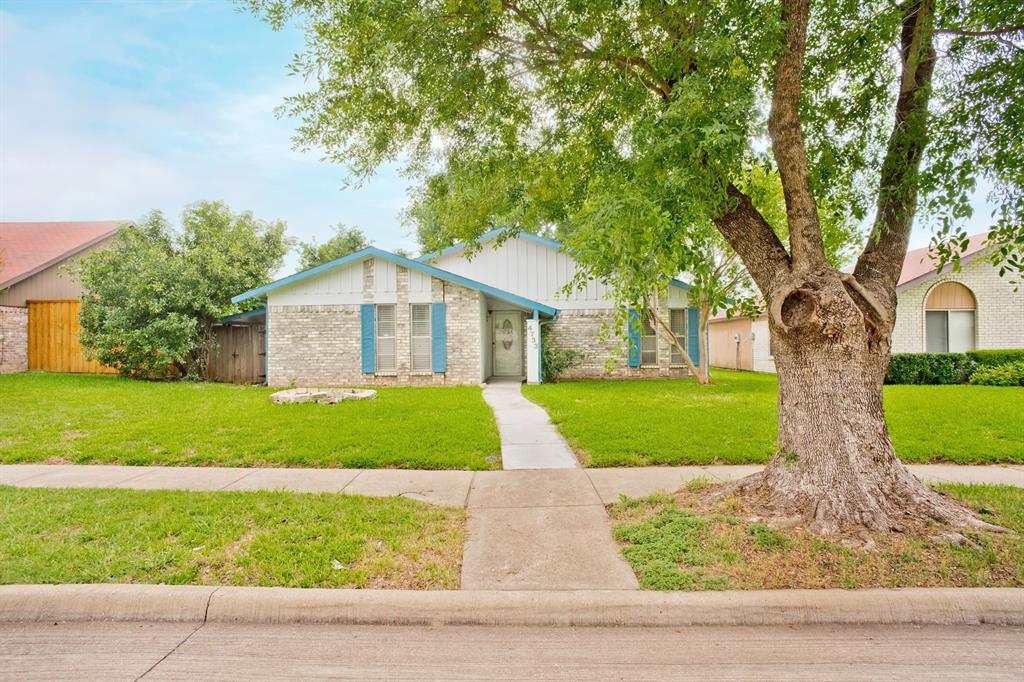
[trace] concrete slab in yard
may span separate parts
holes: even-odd
[[[612,537],[608,518],[602,505],[595,506],[500,509],[474,509],[471,513],[468,542],[463,557],[462,590],[569,590],[592,589],[637,589],[638,585],[632,570],[623,559]]]
[[[542,471],[532,470],[477,472],[467,503],[470,508],[536,507],[598,505],[602,503],[584,470],[560,469]]]
[[[709,465],[701,467],[707,475],[718,480],[727,482],[737,480],[756,473],[760,471],[765,467],[762,463],[755,465]]]
[[[688,481],[699,478],[715,479],[703,467],[646,467],[624,468],[590,468],[587,472],[603,503],[610,504],[617,502],[621,494],[631,497],[644,497],[657,492],[673,493]]]
[[[134,489],[161,489],[212,490],[219,490],[233,483],[238,481],[249,473],[247,469],[220,467],[153,467],[150,471],[119,486]]]
[[[356,494],[374,496],[394,496],[398,495],[430,503],[453,506],[464,506],[469,492],[474,473],[467,471],[392,470],[364,470],[343,490],[347,494]]]
[[[522,444],[502,444],[502,467],[507,470],[526,469],[573,469],[578,468],[579,464],[575,457],[564,443]]]
[[[361,470],[341,469],[324,469],[302,468],[291,469],[277,468],[251,470],[239,480],[226,486],[223,490],[286,490],[296,492],[340,492],[360,474]]]

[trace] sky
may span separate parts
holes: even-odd
[[[303,48],[302,31],[295,25],[279,32],[225,0],[140,0],[136,1],[0,0],[0,220],[135,220],[157,207],[175,222],[185,204],[202,199],[221,199],[237,210],[251,210],[258,218],[285,220],[291,237],[324,241],[338,222],[361,228],[379,248],[418,251],[411,229],[400,221],[408,201],[407,182],[394,167],[385,167],[358,187],[347,187],[344,167],[320,160],[318,152],[296,152],[290,140],[297,121],[277,118],[274,111],[287,95],[301,92],[307,86],[286,70],[294,54]],[[980,195],[969,231],[982,231],[990,211]],[[916,228],[910,247],[924,246],[930,237],[926,226]],[[298,257],[292,253],[281,272],[294,271]]]
[[[304,90],[303,80],[287,74],[287,66],[304,41],[297,26],[276,33],[262,21],[221,0],[128,2],[73,2],[61,0],[1,0],[0,5],[0,220],[135,220],[157,207],[176,223],[185,204],[202,199],[221,199],[236,210],[251,210],[258,218],[286,220],[290,236],[324,241],[338,222],[361,228],[378,247],[418,250],[410,229],[402,224],[399,215],[407,203],[406,182],[393,168],[383,168],[359,188],[343,189],[347,176],[343,166],[319,160],[319,153],[293,151],[291,139],[296,121],[278,118],[273,111],[286,96]],[[298,257],[291,254],[283,270],[293,271]]]

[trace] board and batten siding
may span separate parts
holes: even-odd
[[[296,282],[269,293],[268,298],[273,306],[361,304],[364,300],[363,260]],[[378,303],[398,303],[397,265],[392,262],[373,258],[373,300]],[[427,303],[432,301],[431,275],[409,269],[408,297],[409,303]]]
[[[479,251],[467,260],[462,249],[438,256],[430,261],[432,265],[445,270],[559,309],[601,309],[613,307],[609,287],[593,279],[589,280],[584,287],[566,295],[563,289],[576,274],[578,266],[571,256],[550,246],[517,237],[506,241],[496,248],[493,240],[484,243]]]

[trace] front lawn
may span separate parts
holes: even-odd
[[[376,399],[328,404],[273,405],[268,398],[274,389],[207,383],[150,383],[109,376],[32,373],[0,375],[0,463],[41,461],[146,465],[287,466],[373,468],[482,469],[500,468],[500,443],[492,411],[483,400],[477,386],[379,389]]]
[[[779,531],[747,520],[750,515],[729,498],[716,503],[703,502],[699,481],[673,496],[653,496],[643,499],[624,499],[611,507],[615,535],[643,588],[659,590],[872,588],[960,586],[969,587],[1024,587],[1024,489],[1011,486],[949,485],[939,488],[977,509],[983,519],[1011,530],[1005,534],[961,530],[971,542],[958,546],[934,539],[942,529],[927,526],[878,538],[874,549],[849,548],[837,540],[826,540],[798,530]]]
[[[639,381],[581,381],[523,387],[528,398],[545,407],[558,427],[588,466],[620,466],[760,463],[768,460],[774,452],[777,423],[776,406],[777,392],[775,375],[714,370],[714,386],[700,386],[690,380]],[[962,385],[944,386],[897,386],[884,387],[887,418],[897,454],[906,462],[952,462],[964,464],[1024,463],[1024,388]]]
[[[428,589],[458,589],[466,519],[462,509],[433,506],[399,497],[373,498],[346,495],[275,492],[230,492],[146,491],[111,489],[41,489],[0,487],[0,584],[27,583],[156,583],[177,584]]]

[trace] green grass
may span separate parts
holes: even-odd
[[[273,405],[269,397],[273,389],[209,383],[150,383],[109,376],[25,373],[0,376],[0,462],[66,461],[76,463],[116,463],[138,465],[310,466],[317,467],[459,469],[499,468],[500,443],[493,415],[476,386],[379,389],[376,399],[328,404]]]
[[[624,498],[610,509],[615,523],[614,534],[644,589],[681,590],[975,586],[1024,586],[1024,489],[1011,486],[969,485],[956,484],[939,488],[973,507],[985,520],[1012,530],[1005,534],[967,532],[972,543],[958,546],[932,540],[937,529],[924,526],[912,532],[879,537],[873,550],[855,549],[799,531],[781,531],[744,520],[749,516],[728,500],[711,507],[691,491],[682,491],[676,496],[653,496],[641,499]]]
[[[37,489],[0,486],[0,583],[147,583],[263,586],[446,589],[458,588],[465,520],[462,509],[432,506],[403,498],[371,498],[345,495],[274,492],[228,492],[146,491],[107,489]]]
[[[716,370],[714,386],[700,386],[689,380],[642,381],[581,381],[523,387],[527,397],[546,408],[559,429],[590,467],[764,462],[773,455],[777,424],[776,406],[777,388],[775,375]],[[957,385],[953,386],[885,386],[886,416],[896,451],[905,462],[1024,463],[1024,388]]]

